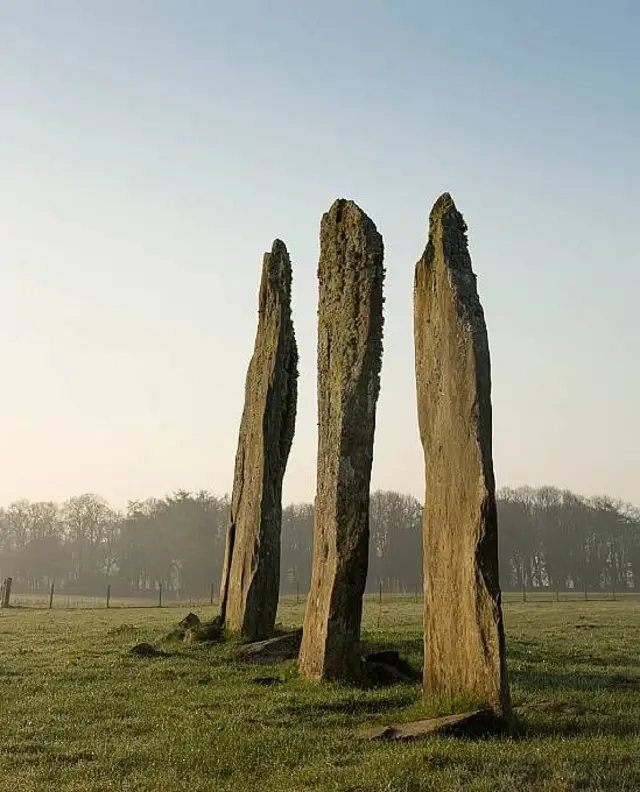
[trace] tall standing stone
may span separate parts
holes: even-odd
[[[279,593],[282,504],[282,483],[294,434],[297,402],[298,354],[291,314],[291,263],[284,243],[276,239],[270,252],[264,256],[259,298],[259,317],[254,349],[246,377],[244,407],[241,420],[235,466],[231,509],[222,577],[220,615],[229,628],[251,640],[258,640],[269,636],[274,629]]]
[[[498,567],[497,521],[492,453],[492,420],[489,346],[485,322],[467,245],[466,224],[447,192],[437,200],[430,215],[428,244],[415,269],[414,298],[415,358],[419,425],[425,460],[426,488],[423,522],[424,598],[424,699],[460,696],[481,701],[506,714],[510,709]]]
[[[312,578],[304,624],[300,660],[301,674],[312,679],[339,679],[355,675],[358,670],[358,653],[363,597],[367,574],[369,531],[369,494],[377,400],[379,395],[383,322],[383,241],[374,224],[354,202],[341,199],[336,201],[322,219],[320,234],[318,332],[318,443]]]

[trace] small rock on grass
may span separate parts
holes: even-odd
[[[186,617],[179,622],[179,626],[185,628],[196,626],[202,624],[198,616],[192,612],[189,612]]]
[[[153,657],[164,657],[168,656],[164,651],[160,650],[148,643],[144,642],[136,645],[130,649],[130,654],[131,654],[137,657],[144,657],[148,658]]]
[[[407,662],[402,659],[396,650],[384,650],[366,654],[361,659],[362,669],[366,678],[379,684],[410,683],[417,681],[421,678],[421,674],[416,672]]]

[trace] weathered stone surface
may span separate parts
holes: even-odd
[[[369,528],[369,493],[376,411],[380,380],[383,320],[383,241],[374,224],[353,201],[337,200],[323,217],[320,232],[318,335],[318,444],[312,579],[305,618],[300,660],[301,674],[311,679],[337,679],[359,674],[359,641],[363,594],[367,575]]]
[[[220,616],[230,630],[240,633],[251,641],[269,636],[274,628],[279,592],[281,526],[282,510],[282,483],[294,434],[297,400],[298,355],[291,315],[291,263],[284,243],[276,239],[271,252],[264,255],[259,301],[259,317],[254,349],[246,377],[245,398],[236,457],[231,509],[221,587]]]
[[[463,696],[483,702],[505,713],[510,710],[498,568],[497,522],[492,451],[492,423],[490,361],[487,333],[467,245],[466,224],[448,193],[437,199],[430,216],[428,244],[415,269],[414,302],[415,358],[419,425],[425,460],[426,488],[423,522],[424,596],[424,698]]]
[[[492,709],[482,709],[463,713],[386,726],[373,727],[361,730],[357,735],[362,739],[371,740],[408,741],[427,738],[431,736],[480,737],[500,733],[508,728],[507,722],[496,716]]]

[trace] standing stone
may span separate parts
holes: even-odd
[[[282,517],[282,483],[294,434],[297,402],[298,353],[291,316],[291,290],[292,274],[289,256],[283,242],[275,240],[271,252],[264,255],[259,301],[259,319],[253,354],[246,377],[245,396],[236,457],[231,509],[222,577],[220,615],[228,627],[252,641],[267,638],[274,629],[279,592],[281,523]]]
[[[498,567],[497,521],[492,453],[492,419],[489,347],[484,317],[467,246],[466,223],[447,192],[436,201],[429,218],[429,237],[425,252],[416,265],[414,289],[414,324],[418,414],[426,471],[426,489],[423,522],[424,598],[424,699],[460,696],[487,704],[506,715],[510,709]]]
[[[362,600],[367,576],[369,533],[369,494],[377,400],[379,395],[383,328],[383,241],[374,224],[355,203],[341,199],[336,201],[322,219],[320,235],[318,333],[318,443],[312,578],[304,624],[300,660],[301,674],[312,679],[339,679],[357,675],[359,666],[358,648],[362,611]]]

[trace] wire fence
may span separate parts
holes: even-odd
[[[111,584],[107,584],[103,594],[89,594],[69,593],[63,589],[58,592],[52,584],[47,592],[26,593],[12,592],[12,580],[8,577],[0,586],[0,608],[41,609],[62,609],[67,610],[90,609],[180,608],[213,606],[218,604],[216,587],[212,583],[208,592],[201,597],[182,597],[175,590],[165,591],[163,586],[135,594],[117,592]],[[640,600],[640,591],[622,590],[557,590],[537,587],[518,591],[508,590],[502,592],[502,600],[505,605],[517,603],[557,603],[619,601]],[[365,597],[368,601],[390,602],[422,603],[423,597],[422,591],[407,592],[387,591],[381,584],[377,592],[368,591]],[[306,592],[302,593],[298,588],[295,594],[286,594],[281,598],[300,604],[306,602]]]
[[[64,609],[68,610],[81,609],[104,609],[182,607],[186,605],[202,606],[213,605],[216,601],[213,583],[207,597],[195,598],[184,598],[177,595],[175,591],[166,592],[161,584],[158,588],[134,594],[128,593],[119,596],[111,584],[107,584],[103,594],[86,594],[69,592],[64,590],[56,591],[53,583],[47,592],[26,593],[20,592],[12,592],[12,581],[9,577],[0,586],[0,608]]]

